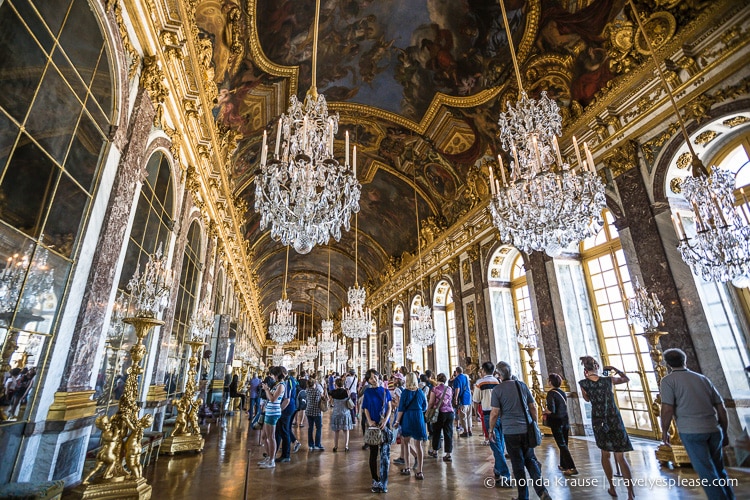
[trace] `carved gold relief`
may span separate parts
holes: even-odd
[[[722,124],[728,127],[732,128],[736,126],[741,125],[745,123],[750,122],[750,118],[744,115],[740,115],[723,121]]]
[[[673,134],[678,130],[679,126],[675,123],[671,123],[666,130],[642,145],[641,148],[644,154],[644,158],[646,159],[647,163],[652,164],[656,156],[656,153]]]
[[[694,140],[694,144],[704,146],[709,143],[719,135],[721,134],[712,130],[707,130],[698,135]]]
[[[128,73],[128,78],[133,79],[140,65],[141,57],[131,44],[127,30],[127,28],[123,18],[121,3],[115,0],[108,0],[106,7],[107,11],[112,7],[123,44],[124,47],[130,58],[130,63]]]
[[[463,284],[472,283],[472,276],[471,261],[468,259],[462,262],[462,266]]]
[[[169,92],[164,83],[165,77],[164,73],[160,67],[158,60],[155,56],[145,56],[143,62],[143,69],[141,75],[140,86],[147,90],[151,99],[154,104],[156,112],[154,117],[153,124],[156,127],[162,127],[163,111],[163,104]]]
[[[666,11],[654,12],[643,24],[645,31],[653,49],[657,50],[668,41],[672,38],[676,30],[676,21],[673,15]],[[650,56],[651,52],[648,48],[645,38],[639,29],[635,38],[635,48],[641,54]]]
[[[634,141],[626,141],[623,145],[614,149],[612,153],[603,158],[603,163],[610,169],[613,178],[615,178],[628,170],[637,166],[637,158],[636,145]]]
[[[692,156],[689,152],[685,152],[679,156],[676,162],[676,165],[678,169],[685,169],[689,166],[691,165],[692,160]]]
[[[608,54],[610,58],[610,69],[617,74],[623,74],[628,72],[637,66],[638,62],[632,54],[634,46],[634,39],[636,30],[634,24],[630,21],[618,18],[604,28],[604,36],[608,38]]]
[[[680,194],[682,190],[683,178],[677,177],[676,177],[671,180],[669,185],[672,192],[676,194]]]

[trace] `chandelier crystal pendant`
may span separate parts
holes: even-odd
[[[354,286],[348,289],[348,308],[343,308],[341,325],[343,334],[347,337],[354,339],[362,339],[368,337],[370,330],[370,326],[372,317],[370,308],[365,306],[366,294],[366,290],[358,286],[358,216],[355,215],[355,282]]]
[[[297,331],[297,320],[296,316],[292,311],[292,302],[286,298],[286,288],[288,269],[289,248],[287,246],[283,289],[282,296],[276,303],[276,310],[270,313],[268,332],[271,339],[275,342],[281,345],[291,342],[296,337]]]
[[[342,344],[337,348],[336,353],[336,357],[338,361],[339,364],[344,364],[348,361],[349,357],[347,348],[345,344]]]
[[[316,67],[320,2],[317,0],[315,14],[312,62],[312,83],[302,104],[293,94],[287,113],[282,115],[278,122],[275,150],[272,160],[268,160],[267,134],[264,132],[260,156],[260,169],[256,176],[255,211],[261,214],[260,230],[270,226],[272,238],[294,248],[300,254],[309,253],[316,244],[326,244],[331,236],[338,242],[341,237],[341,227],[349,232],[351,213],[358,213],[361,188],[356,176],[356,146],[353,152],[353,163],[349,164],[349,137],[347,131],[346,137],[344,166],[334,158],[334,137],[338,130],[339,114],[329,115],[325,97],[316,91]]]
[[[573,140],[579,167],[578,172],[562,159],[557,139],[561,132],[562,119],[557,104],[542,91],[539,99],[529,98],[523,89],[520,74],[504,4],[500,3],[520,97],[515,106],[507,102],[507,111],[499,117],[500,138],[503,149],[512,157],[510,178],[508,182],[502,160],[498,154],[502,183],[495,180],[490,166],[491,216],[502,240],[511,243],[524,252],[544,251],[551,256],[557,256],[570,244],[597,234],[603,225],[601,214],[606,205],[604,186],[596,173],[593,159],[585,143],[586,159],[582,161],[577,142]]]

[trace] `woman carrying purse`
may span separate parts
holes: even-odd
[[[371,489],[372,493],[387,492],[387,485],[390,460],[390,451],[392,432],[388,426],[391,413],[391,395],[387,388],[381,386],[379,372],[373,368],[367,371],[366,376],[369,386],[363,393],[362,409],[368,425],[366,433],[366,440],[370,434],[376,434],[376,430],[380,431],[381,438],[379,444],[369,443],[370,456],[369,465],[372,478],[372,485]],[[378,455],[380,455],[379,466],[378,465]]]
[[[453,432],[454,415],[452,404],[452,388],[446,385],[447,378],[444,373],[440,373],[437,377],[438,386],[431,390],[429,407],[435,409],[437,413],[437,420],[433,423],[432,444],[432,450],[428,453],[432,458],[437,458],[437,453],[440,446],[441,432],[444,440],[444,449],[445,453],[443,457],[443,462],[452,462]]]

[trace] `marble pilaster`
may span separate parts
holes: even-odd
[[[643,178],[639,168],[630,168],[615,178],[620,195],[625,220],[618,219],[615,224],[618,230],[628,228],[631,236],[628,244],[622,244],[629,267],[637,265],[640,272],[631,275],[641,275],[641,282],[649,291],[657,294],[665,308],[664,323],[669,334],[661,339],[662,348],[678,347],[686,353],[688,366],[698,366],[697,357],[675,281],[670,269]]]
[[[550,270],[548,264],[553,259],[541,252],[534,252],[529,255],[525,255],[525,264],[529,289],[534,316],[538,320],[539,336],[538,343],[540,347],[539,353],[540,361],[540,371],[544,381],[549,373],[563,374],[562,352],[556,324],[556,317],[553,299],[549,284],[554,281],[554,276],[550,276]]]
[[[472,261],[473,281],[473,291],[475,299],[476,314],[477,320],[476,330],[478,349],[478,358],[472,361],[480,366],[482,362],[490,359],[490,337],[489,326],[486,318],[488,318],[488,304],[485,299],[485,291],[488,287],[487,274],[484,270],[481,254],[477,259]]]
[[[98,358],[96,354],[100,341],[109,298],[114,285],[118,259],[127,236],[122,229],[134,207],[133,202],[143,171],[145,151],[155,110],[146,90],[139,88],[135,101],[128,133],[129,138],[122,155],[103,222],[89,278],[71,344],[70,351],[60,385],[60,391],[81,391],[90,389],[90,382],[95,363]]]

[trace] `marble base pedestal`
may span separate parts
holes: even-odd
[[[667,446],[661,443],[655,452],[655,454],[657,459],[661,465],[668,465],[670,462],[675,467],[687,466],[692,464],[684,446],[678,445]]]
[[[184,435],[182,436],[171,436],[165,439],[160,449],[160,454],[165,455],[174,455],[175,453],[191,451],[200,452],[204,449],[204,440],[202,436],[198,435]]]
[[[152,488],[143,477],[135,479],[124,479],[121,481],[117,481],[98,483],[82,484],[72,490],[70,498],[85,500],[95,499],[100,500],[151,500]]]

